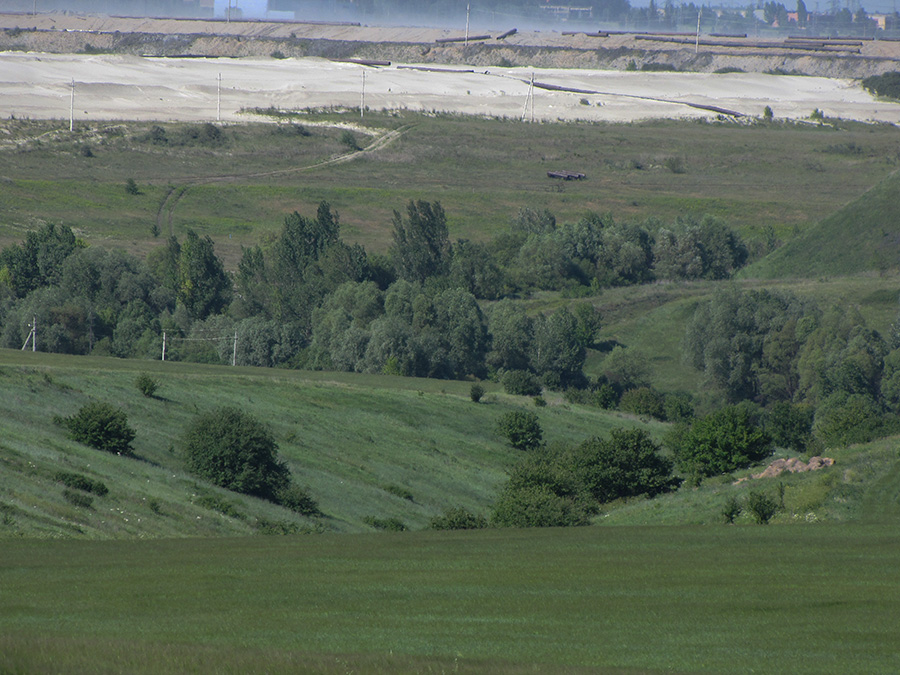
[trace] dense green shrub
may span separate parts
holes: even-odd
[[[506,393],[514,395],[529,396],[535,396],[540,395],[542,391],[542,387],[540,379],[532,373],[524,370],[507,370],[501,377],[501,383]]]
[[[514,411],[503,414],[498,420],[497,425],[498,432],[515,448],[521,450],[533,450],[541,446],[542,440],[542,429],[537,415],[531,412]]]
[[[673,462],[660,454],[660,448],[645,431],[638,429],[614,429],[607,441],[596,438],[586,441],[572,451],[570,460],[572,470],[583,482],[594,498],[602,503],[623,497],[642,495],[649,497],[674,489],[680,484],[680,480],[672,476]]]
[[[712,476],[744,468],[770,455],[772,451],[772,440],[770,435],[756,423],[748,407],[743,405],[732,405],[723,408],[703,418],[697,420],[683,433],[673,437],[674,450],[679,464],[683,469],[699,476]]]
[[[722,514],[727,524],[733,524],[735,520],[741,513],[743,509],[737,497],[732,494],[726,502],[724,508],[723,506]]]
[[[196,125],[188,125],[182,129],[176,142],[183,145],[200,145],[210,147],[222,146],[226,141],[226,137],[221,128],[209,122]]]
[[[442,515],[433,517],[430,522],[430,528],[437,530],[461,530],[482,529],[488,526],[487,519],[483,516],[474,514],[462,507],[453,507],[446,510]]]
[[[557,495],[547,485],[533,485],[504,490],[495,504],[491,520],[492,524],[499,527],[558,527],[584,525],[588,523],[587,514],[573,500]]]
[[[493,524],[500,526],[526,527],[549,526],[565,526],[586,524],[590,516],[598,511],[596,505],[580,476],[573,471],[564,447],[550,447],[531,452],[515,466],[495,505],[491,520]]]
[[[132,454],[131,444],[137,433],[127,425],[127,415],[122,410],[103,402],[93,401],[83,406],[77,414],[62,420],[63,424],[68,428],[70,437],[74,440],[101,450],[122,455],[128,455]]]
[[[470,390],[470,398],[473,402],[478,403],[484,395],[485,391],[483,386],[477,383],[472,383]]]
[[[639,415],[644,415],[663,421],[666,419],[665,407],[665,398],[661,393],[650,387],[637,387],[624,392],[619,402],[619,409],[623,411]]]
[[[135,385],[142,395],[149,398],[153,398],[160,384],[157,381],[146,373],[142,373],[137,376],[135,381]]]
[[[775,501],[762,493],[753,491],[749,494],[747,506],[754,519],[757,524],[768,524],[771,519],[775,514],[778,507]]]
[[[93,500],[90,496],[68,489],[64,489],[63,494],[66,501],[75,506],[82,508],[92,508]]]
[[[815,433],[827,447],[838,447],[871,441],[880,435],[883,417],[881,407],[867,394],[848,394],[844,392],[836,392],[825,399],[816,411],[814,425]]]
[[[109,491],[107,486],[103,482],[91,479],[83,475],[63,471],[59,471],[54,475],[53,479],[69,488],[80,490],[95,494],[100,497],[107,495]]]
[[[805,452],[811,440],[812,428],[815,412],[812,406],[804,404],[795,404],[785,401],[774,403],[766,416],[765,423],[766,429],[772,437],[774,443],[778,446],[802,453]]]
[[[695,415],[694,405],[690,394],[679,392],[666,394],[664,398],[664,409],[665,415],[664,420],[672,422],[681,422],[691,420]]]
[[[361,149],[354,133],[348,129],[345,129],[340,136],[340,142],[347,147],[348,151],[355,152]]]
[[[183,440],[184,454],[188,470],[220,487],[269,500],[301,513],[312,515],[318,512],[314,501],[304,492],[292,484],[289,469],[277,456],[277,445],[269,428],[251,415],[233,407],[223,407],[198,416],[188,427]]]
[[[273,501],[290,510],[308,516],[317,516],[322,515],[315,500],[303,489],[293,483],[289,483],[277,492]]]
[[[409,501],[414,501],[414,496],[409,490],[401,486],[393,484],[390,484],[382,486],[383,490],[400,498]]]
[[[398,518],[394,517],[384,518],[380,518],[373,516],[368,516],[363,518],[363,522],[377,530],[401,532],[408,529],[406,525]]]

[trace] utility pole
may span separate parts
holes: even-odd
[[[22,348],[23,352],[26,348],[30,339],[32,343],[32,352],[36,352],[36,317],[33,316],[33,320],[30,326],[31,329],[28,336],[27,336]]]
[[[362,85],[361,92],[360,115],[362,119],[364,117],[365,103],[365,90],[366,72],[363,68],[362,73]]]
[[[468,42],[469,30],[469,23],[470,5],[471,4],[467,3],[466,16],[466,21],[465,38],[464,47],[467,47]]]
[[[162,353],[162,357],[161,360],[165,362],[166,352],[166,331],[163,331]]]
[[[217,122],[221,120],[221,85],[222,77],[221,73],[218,73],[217,82]]]
[[[534,120],[534,73],[532,70],[531,77],[530,85],[531,103],[531,111],[530,120],[533,124]]]
[[[701,24],[702,8],[698,12],[697,28],[696,37],[695,50],[695,54],[699,53],[699,40]]]
[[[70,110],[70,121],[69,130],[71,133],[74,129],[74,110],[75,88],[75,82],[72,78],[71,85]]]
[[[237,339],[237,330],[235,330],[234,335],[233,345],[233,349],[232,366],[236,366],[236,361]]]
[[[534,122],[534,73],[532,72],[530,80],[530,84],[524,107],[521,121],[525,122],[528,111],[529,100],[531,104],[531,122]]]

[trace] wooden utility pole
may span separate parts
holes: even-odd
[[[466,21],[465,38],[464,47],[467,47],[468,42],[469,30],[469,22],[470,6],[467,2],[466,17]]]
[[[699,53],[699,40],[701,24],[702,8],[698,11],[697,30],[696,35],[695,50],[695,54]]]
[[[36,350],[36,317],[33,316],[33,320],[30,326],[30,331],[25,341],[21,350],[24,351],[28,344],[29,340],[31,340],[32,346],[32,351],[35,352]]]

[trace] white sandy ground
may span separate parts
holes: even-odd
[[[428,72],[398,65],[375,68],[318,59],[149,58],[118,55],[86,55],[4,52],[0,54],[0,118],[16,117],[69,119],[72,81],[75,82],[75,121],[132,120],[234,121],[247,119],[241,109],[273,107],[290,110],[324,106],[358,107],[365,89],[365,105],[371,109],[402,109],[486,115],[541,120],[635,121],[640,119],[713,117],[717,113],[690,107],[686,104],[711,105],[758,117],[768,104],[779,118],[803,119],[818,108],[828,117],[900,124],[900,104],[876,100],[852,80],[748,74],[643,73],[613,71],[490,67],[462,73],[467,67],[446,67],[446,72]],[[535,81],[603,93],[589,94],[534,90],[533,107],[527,96],[532,72]],[[217,114],[217,79],[221,75],[220,110]]]

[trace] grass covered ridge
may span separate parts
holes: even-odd
[[[900,174],[894,172],[862,196],[836,212],[754,265],[742,271],[740,275],[767,278],[830,276],[853,274],[864,271],[883,271],[896,268],[896,262],[900,253],[900,234],[895,227],[900,217],[900,202],[896,199],[900,185]]]

